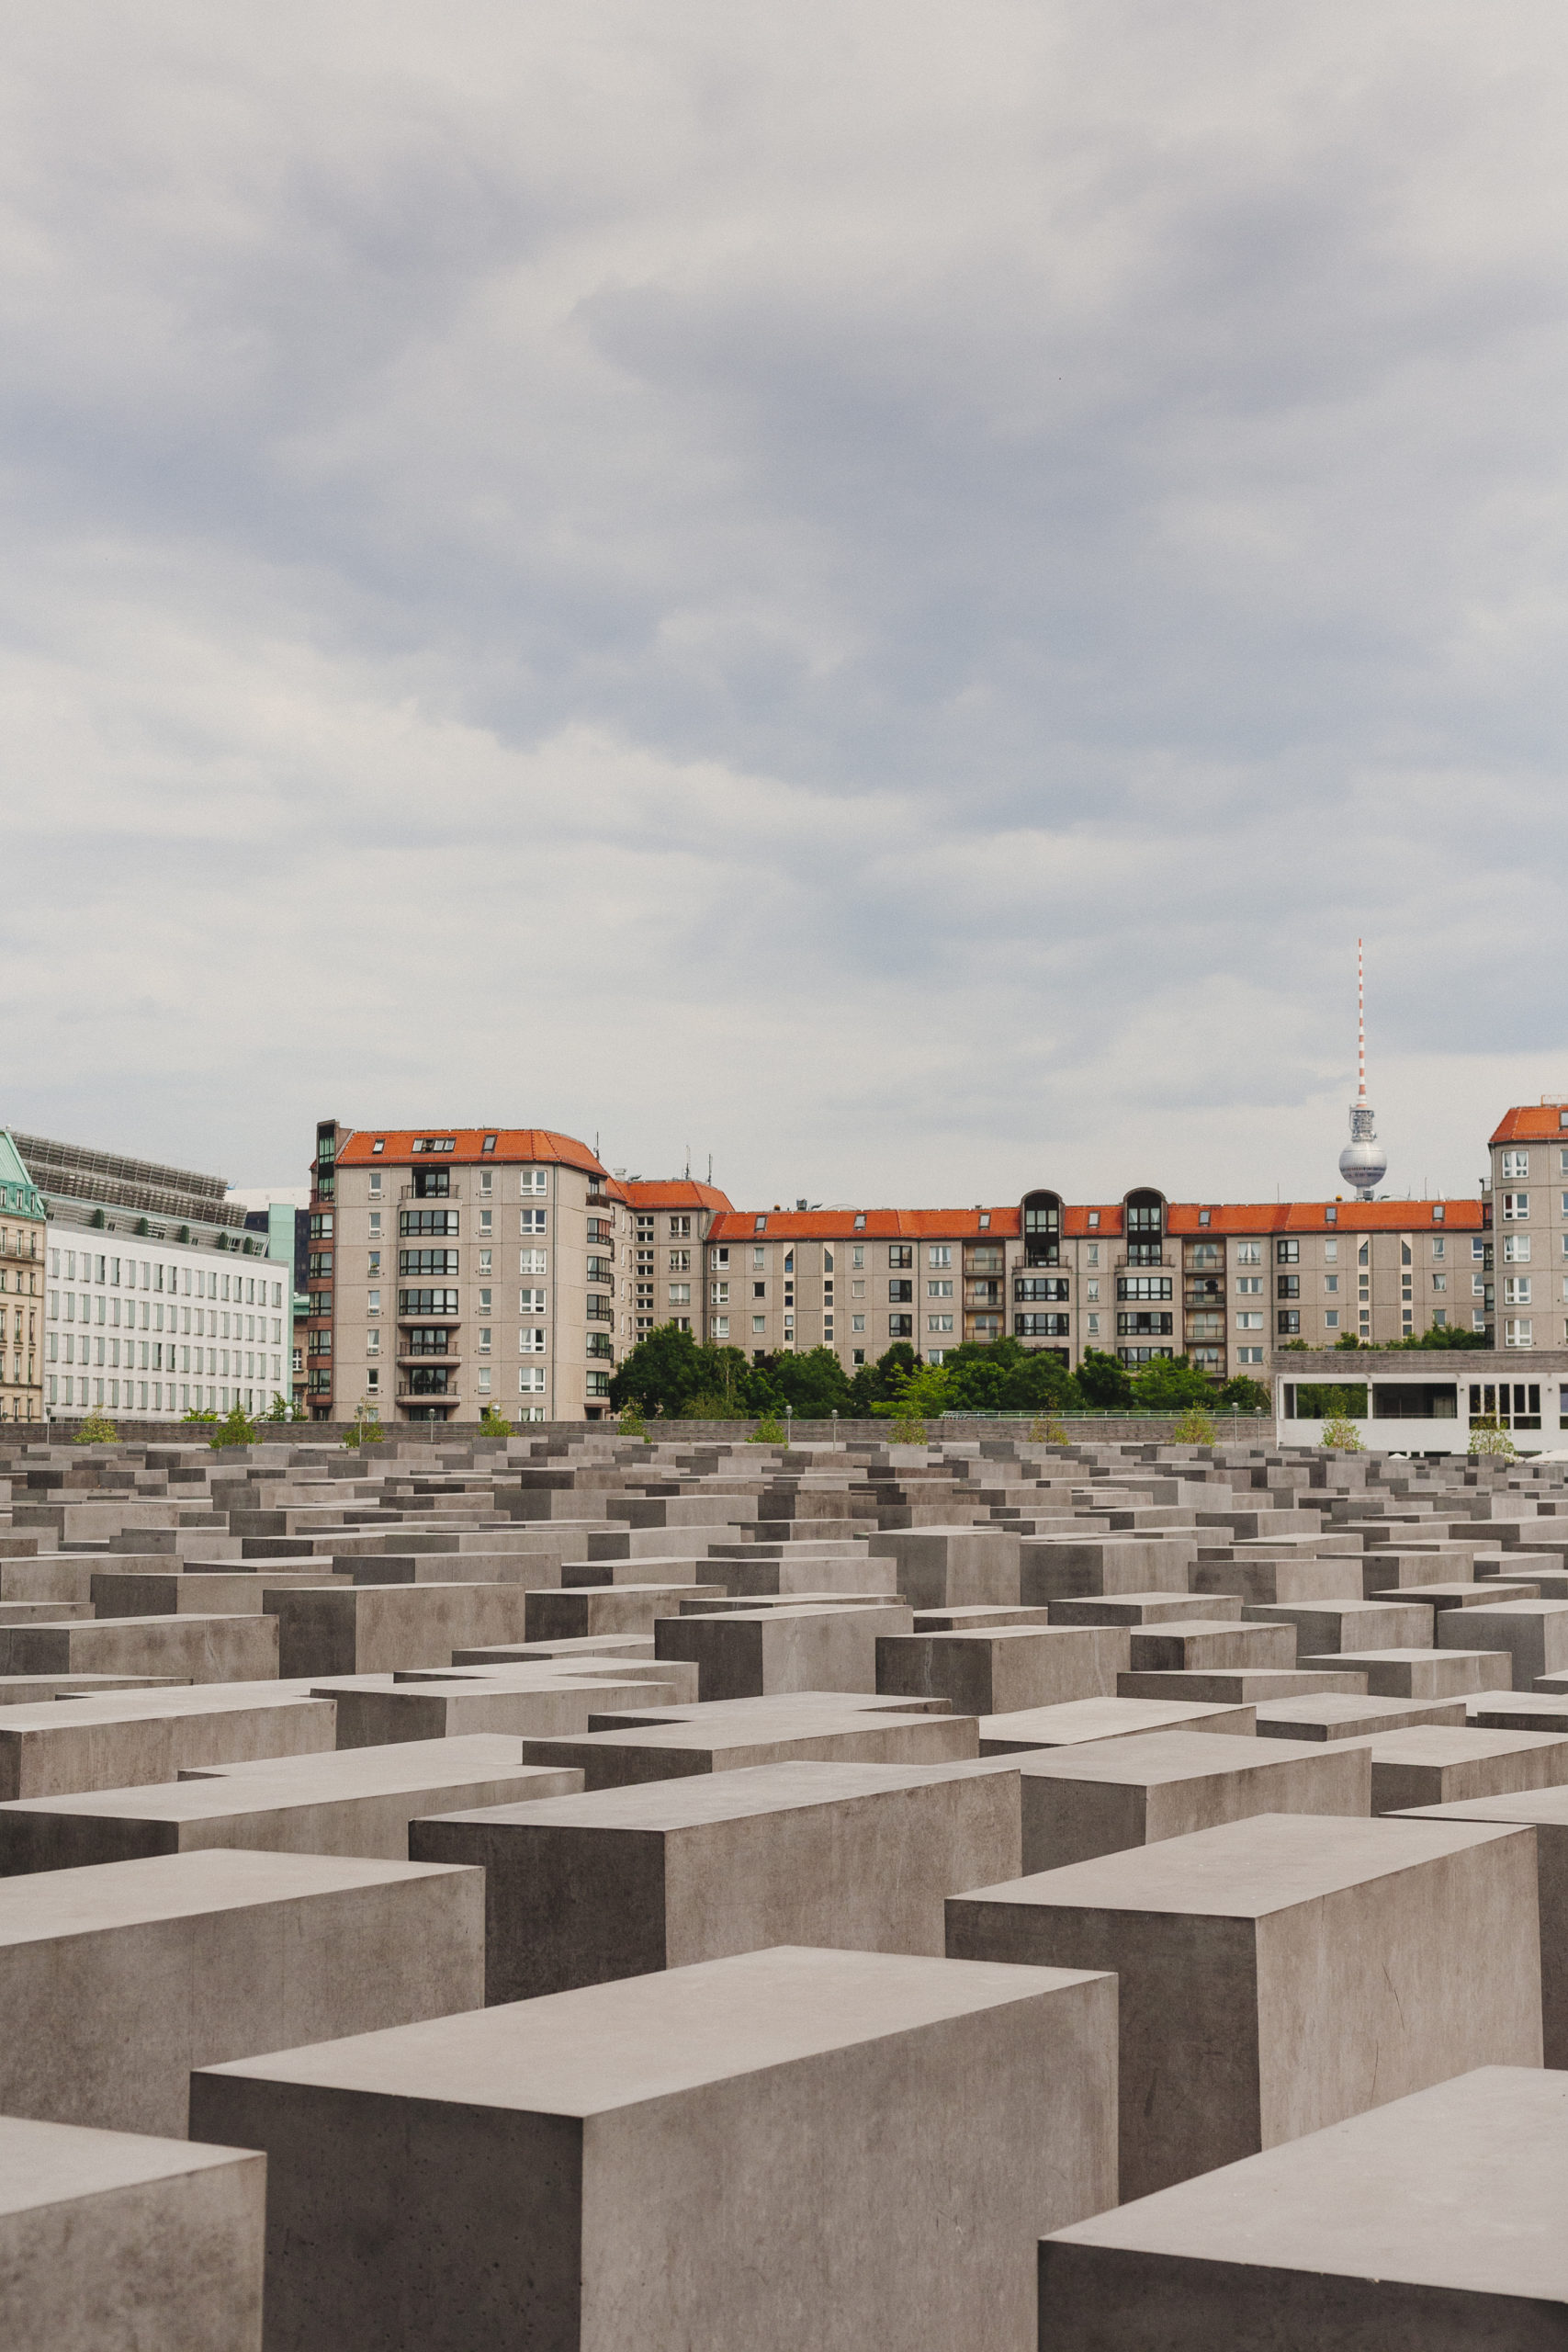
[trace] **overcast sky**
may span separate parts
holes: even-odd
[[[1568,575],[1568,22],[1557,0],[1334,0],[1262,10],[1251,0],[796,0],[785,10],[698,0],[98,6],[12,13],[0,113],[1,1121],[267,1184],[300,1182],[318,1114],[362,1124],[541,1123],[581,1134],[633,1173],[713,1172],[738,1201],[1005,1202],[1036,1182],[1097,1199],[1142,1182],[1214,1200],[1331,1193],[1354,1079],[1354,940],[1368,939],[1371,1080],[1394,1190],[1473,1192],[1501,1109],[1568,1086],[1563,1006]]]

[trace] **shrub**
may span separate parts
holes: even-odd
[[[636,1404],[629,1404],[620,1412],[618,1427],[622,1435],[645,1442],[649,1434],[646,1421],[640,1409]]]
[[[1066,1429],[1054,1419],[1038,1419],[1031,1423],[1028,1434],[1032,1442],[1054,1445],[1066,1445],[1070,1442]]]
[[[1469,1452],[1472,1456],[1490,1457],[1508,1462],[1516,1459],[1517,1451],[1508,1431],[1503,1428],[1499,1419],[1493,1415],[1473,1419],[1471,1424]]]
[[[77,1444],[96,1444],[118,1442],[118,1431],[114,1424],[104,1416],[96,1412],[89,1415],[82,1423],[73,1437],[73,1442]]]
[[[1350,1453],[1358,1453],[1363,1450],[1361,1441],[1354,1423],[1344,1415],[1335,1415],[1325,1421],[1319,1443],[1325,1448]]]
[[[510,1438],[514,1432],[513,1424],[491,1404],[486,1404],[482,1410],[478,1433],[483,1437]],[[378,1428],[377,1436],[382,1434]]]
[[[759,1443],[780,1444],[786,1442],[786,1432],[776,1415],[770,1412],[763,1415],[749,1436],[747,1442]]]
[[[217,1451],[226,1447],[248,1445],[256,1442],[257,1433],[256,1425],[237,1403],[223,1419],[217,1423],[209,1442],[212,1450]]]
[[[1193,1404],[1186,1409],[1173,1426],[1170,1439],[1177,1443],[1207,1446],[1214,1444],[1217,1440],[1216,1425],[1213,1415],[1204,1408]]]

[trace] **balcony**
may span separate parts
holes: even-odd
[[[1004,1302],[1004,1283],[1001,1280],[987,1281],[971,1281],[965,1282],[964,1303],[966,1308],[981,1308],[1000,1307]]]
[[[1024,1263],[1028,1269],[1055,1267],[1061,1264],[1060,1244],[1056,1239],[1047,1240],[1027,1240],[1025,1246]]]
[[[1211,1278],[1195,1281],[1190,1275],[1184,1289],[1184,1304],[1189,1313],[1209,1309],[1223,1310],[1226,1302],[1226,1290],[1224,1279]]]
[[[412,1371],[399,1381],[397,1393],[400,1399],[407,1397],[446,1397],[453,1400],[457,1396],[457,1373],[449,1367],[430,1367]]]
[[[1134,1242],[1127,1245],[1124,1251],[1114,1260],[1115,1265],[1132,1268],[1163,1268],[1175,1262],[1174,1253],[1168,1258],[1163,1244],[1156,1242]]]

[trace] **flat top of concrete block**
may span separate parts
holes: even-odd
[[[1472,1613],[1483,1618],[1496,1617],[1507,1620],[1534,1618],[1568,1611],[1568,1599],[1547,1599],[1537,1598],[1498,1601],[1477,1606]]]
[[[134,1716],[199,1713],[298,1704],[313,1697],[310,1679],[285,1680],[271,1679],[204,1683],[127,1690],[107,1695],[64,1692],[47,1713],[47,1720],[60,1721],[62,1709],[69,1708],[73,1717],[82,1720],[117,1721]],[[9,1728],[14,1717],[9,1710],[0,1723]],[[187,1624],[196,1621],[180,1617],[167,1622]],[[45,1719],[44,1710],[29,1710],[31,1713]],[[143,1619],[130,1622],[145,1624],[155,1621]],[[232,1619],[209,1622],[233,1623]]]
[[[637,1725],[690,1726],[747,1733],[789,1727],[806,1717],[928,1713],[951,1712],[951,1702],[867,1692],[803,1690],[703,1702],[679,1702],[635,1710]]]
[[[980,1718],[982,1750],[989,1744],[1013,1743],[1020,1747],[1051,1747],[1148,1732],[1178,1729],[1223,1716],[1247,1718],[1236,1727],[1250,1732],[1254,1709],[1221,1704],[1100,1696]]]
[[[28,1813],[170,1822],[191,1821],[426,1792],[437,1810],[442,1789],[485,1781],[508,1782],[519,1797],[544,1781],[555,1781],[563,1768],[524,1764],[521,1737],[472,1735],[452,1738],[412,1741],[190,1770],[175,1781],[12,1800],[0,1808],[0,1816]]]
[[[1095,1973],[785,1946],[638,1976],[214,2067],[204,2072],[519,2111],[584,2117],[660,2098],[1091,1982]]]
[[[1428,1712],[1432,1707],[1462,1706],[1462,1699],[1427,1701],[1373,1697],[1347,1692],[1329,1691],[1269,1702],[1259,1706],[1259,1717],[1269,1722],[1308,1724],[1366,1724],[1370,1729],[1374,1719],[1395,1718],[1404,1712]],[[1422,1652],[1417,1655],[1430,1658],[1435,1653]]]
[[[1568,2073],[1499,2067],[1481,2069],[1150,2195],[1055,2233],[1047,2242],[1324,2276],[1404,2281],[1509,2299],[1562,2303],[1568,2292]],[[1488,2332],[1484,2306],[1476,2306],[1477,2342]]]
[[[1409,1815],[1372,1817],[1265,1814],[1147,1845],[1121,1850],[1002,1883],[966,1892],[962,1900],[987,1899],[1025,1906],[1258,1919],[1370,1881],[1414,1869],[1509,1832],[1460,1821],[1415,1820]]]
[[[1568,1748],[1568,1727],[1562,1733],[1427,1724],[1373,1735],[1364,1742],[1375,1761],[1438,1765],[1544,1748]]]
[[[837,1804],[954,1781],[991,1777],[1029,1761],[1021,1758],[924,1766],[869,1763],[788,1762],[743,1768],[729,1772],[637,1784],[600,1792],[476,1808],[439,1817],[461,1823],[676,1832],[716,1821]]]
[[[177,1855],[122,1860],[6,1878],[0,1882],[0,1947],[106,1931],[149,1921],[167,1920],[403,1883],[453,1866],[215,1848]]]
[[[1241,1771],[1284,1769],[1302,1761],[1318,1761],[1337,1749],[1319,1741],[1299,1742],[1239,1734],[1224,1736],[1178,1730],[1077,1743],[1062,1748],[1021,1752],[1012,1759],[1026,1777],[1145,1785],[1156,1785]],[[1006,1757],[992,1757],[988,1762],[1006,1762]]]
[[[13,2214],[57,2204],[74,2204],[113,2190],[236,2165],[261,2165],[265,2159],[258,2154],[133,2133],[0,2116],[0,2215]]]
[[[1297,1664],[1303,1668],[1352,1668],[1390,1663],[1413,1664],[1476,1657],[1506,1657],[1508,1653],[1483,1649],[1460,1650],[1446,1647],[1439,1652],[1428,1647],[1390,1647],[1372,1650],[1336,1652],[1300,1657]]]
[[[1509,1794],[1461,1800],[1442,1804],[1405,1810],[1386,1818],[1492,1822],[1506,1824],[1568,1826],[1568,1783]]]
[[[1388,1588],[1370,1597],[1378,1601],[1455,1601],[1463,1606],[1500,1606],[1512,1598],[1537,1598],[1538,1589],[1533,1581],[1487,1579],[1481,1582],[1459,1581]]]

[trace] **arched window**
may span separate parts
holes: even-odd
[[[1131,1265],[1161,1263],[1163,1256],[1165,1197],[1155,1190],[1145,1188],[1129,1193],[1124,1198],[1124,1234],[1126,1244],[1126,1262]]]

